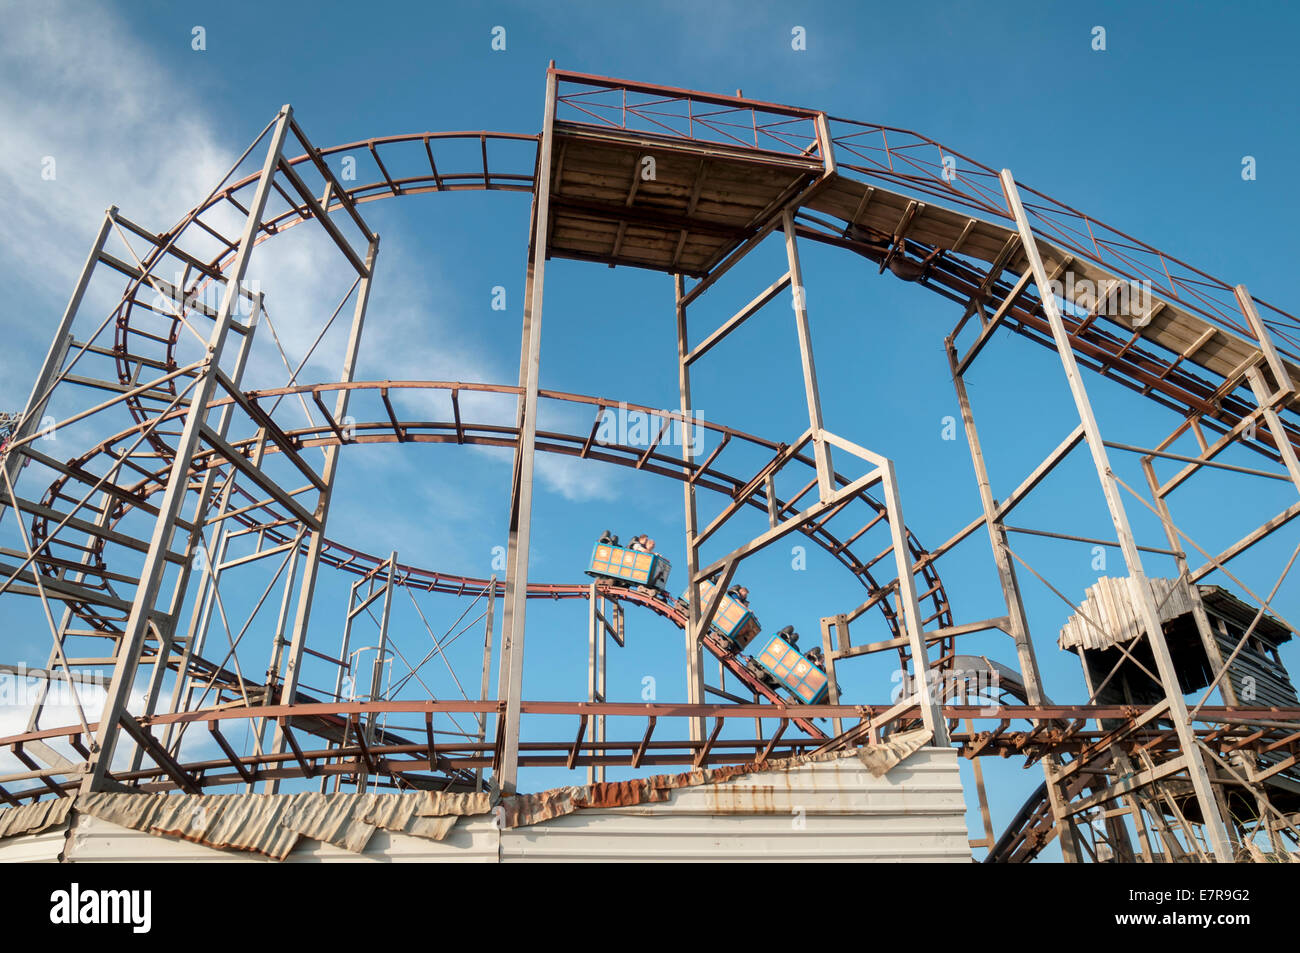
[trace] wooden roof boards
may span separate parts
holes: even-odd
[[[1150,302],[1131,300],[1129,309],[1111,309],[1100,317],[1130,332],[1141,331],[1141,337],[1179,355],[1192,351],[1187,360],[1226,380],[1260,352],[1258,345],[1229,330],[1218,327],[1180,303],[1152,292]],[[1009,238],[1016,236],[1016,229],[927,202],[909,219],[906,239],[937,249],[951,250],[962,238],[959,255],[992,264]],[[893,236],[913,197],[839,175],[810,201],[806,207],[860,227]],[[1086,289],[1085,280],[1098,290],[1121,278],[1096,263],[1067,253],[1040,238],[1037,242],[1049,275],[1068,259],[1076,290]],[[1005,264],[1005,270],[1018,275],[1028,266],[1023,252],[1018,249]],[[1300,363],[1285,361],[1293,380],[1300,380]],[[1154,312],[1148,323],[1139,327],[1136,323]]]
[[[549,255],[701,276],[731,250],[753,235],[769,214],[825,170],[821,159],[786,156],[750,149],[557,123],[550,185],[551,223],[547,248]]]
[[[806,159],[749,149],[557,122],[551,188],[550,255],[699,276],[747,238],[792,195],[824,172],[822,160],[811,156]],[[836,173],[806,204],[807,209],[894,239],[905,222],[906,239],[932,249],[954,250],[964,258],[993,264],[1016,233],[1013,228]],[[1262,360],[1257,343],[1214,324],[1177,301],[1152,293],[1149,297],[1135,294],[1098,316],[1122,333],[1134,333],[1225,381],[1231,379],[1253,360]],[[1039,238],[1039,247],[1049,274],[1067,262],[1080,308],[1091,302],[1078,292],[1104,289],[1121,278],[1095,262],[1066,252]],[[1027,265],[1018,247],[1004,264],[1004,271],[1018,275]],[[1285,361],[1293,380],[1300,380],[1300,363]]]

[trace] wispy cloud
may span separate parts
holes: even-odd
[[[143,222],[172,222],[219,180],[235,156],[228,136],[216,134],[216,123],[197,109],[153,55],[108,12],[93,6],[54,1],[36,6],[0,2],[5,29],[0,32],[0,124],[5,132],[5,148],[0,151],[0,186],[4,188],[6,213],[0,220],[0,244],[10,265],[71,276],[80,264],[102,210],[115,203]],[[53,160],[53,178],[48,178],[49,159]]]
[[[608,467],[574,457],[551,454],[539,454],[535,459],[536,474],[543,487],[574,503],[598,500],[612,500],[618,497],[618,488],[615,476]]]
[[[26,320],[8,309],[4,318],[11,346],[0,352],[0,407],[17,407],[27,395],[30,368],[48,346],[49,323],[66,300],[103,210],[113,204],[141,225],[159,230],[170,226],[217,184],[246,142],[226,126],[113,10],[59,0],[35,6],[0,0],[0,125],[6,141],[0,153],[0,276],[19,291],[23,307],[43,320]],[[387,222],[360,358],[358,378],[514,381],[514,350],[455,333],[469,304],[456,280],[403,242],[402,229]],[[291,366],[296,367],[351,282],[339,254],[319,228],[304,224],[256,248],[248,276],[266,295],[268,309]],[[541,452],[536,464],[539,489],[569,502],[615,499],[620,475],[609,467]],[[346,304],[329,335],[298,376],[298,383],[337,379],[353,306]],[[257,334],[245,386],[281,387],[289,375],[265,326]],[[435,493],[440,508],[464,515],[482,513],[477,488],[462,492],[448,483],[421,482],[415,495]],[[513,397],[463,394],[461,407],[468,418],[513,420]],[[587,409],[547,404],[542,426],[579,432],[591,425]],[[447,399],[396,391],[393,396],[401,411],[426,420],[446,418],[428,407]],[[286,400],[277,415],[290,427],[303,423],[301,404]],[[509,452],[483,451],[507,473],[512,460]],[[251,136],[266,116],[250,118],[245,131]],[[333,529],[346,540],[349,527],[345,517]],[[404,546],[415,549],[419,530],[414,528]],[[71,432],[60,435],[74,451]]]
[[[70,690],[66,681],[56,680],[50,690],[51,695],[42,709],[40,728],[77,725],[82,714],[91,723],[97,722],[107,697],[105,687],[83,682]],[[29,675],[21,676],[5,673],[0,675],[0,697],[5,700],[0,706],[0,737],[23,734],[26,730],[41,679]],[[113,764],[116,769],[127,767],[131,757],[131,745],[127,740],[120,743],[114,755]],[[26,771],[28,767],[8,752],[0,753],[0,771]],[[56,739],[51,746],[67,759],[76,762],[81,760],[80,755],[61,739]],[[138,715],[145,709],[144,695],[137,691],[131,693],[127,703],[127,710]]]
[[[14,313],[14,301],[23,301],[28,314],[54,314],[67,296],[104,210],[114,203],[133,219],[160,229],[169,226],[219,180],[236,156],[229,136],[217,135],[216,123],[201,113],[151,53],[105,9],[56,1],[37,6],[0,1],[0,125],[5,141],[0,153],[0,275],[22,294],[9,299],[5,316],[9,344],[0,371],[0,401],[15,407],[26,395],[30,363],[48,347],[48,321],[26,319]]]

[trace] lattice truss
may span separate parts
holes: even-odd
[[[315,148],[284,106],[204,201],[162,233],[108,209],[24,411],[4,420],[0,597],[39,603],[52,646],[25,731],[0,743],[23,768],[0,776],[0,798],[12,803],[84,790],[278,786],[305,777],[325,790],[379,786],[514,789],[520,767],[558,764],[603,781],[608,766],[705,765],[880,743],[912,731],[974,759],[989,859],[1030,859],[1057,835],[1066,859],[1220,859],[1300,844],[1300,706],[1241,699],[1237,673],[1262,633],[1295,630],[1271,608],[1300,548],[1265,581],[1235,573],[1233,560],[1292,525],[1299,501],[1215,553],[1198,540],[1195,509],[1175,520],[1171,495],[1206,471],[1300,487],[1300,323],[1286,313],[918,134],[801,109],[550,70],[542,134],[424,133]],[[825,425],[799,249],[810,241],[842,248],[956,303],[958,316],[945,344],[983,507],[941,544],[926,548],[906,526],[893,461]],[[354,380],[380,242],[361,212],[373,200],[469,189],[528,192],[533,202],[518,384]],[[373,442],[501,446],[515,453],[504,578],[463,577],[330,540],[326,532],[341,449]],[[653,416],[657,435],[647,445],[596,440],[610,402],[538,387],[544,266],[551,256],[654,269],[674,275],[680,411],[621,405]],[[540,584],[527,579],[535,452],[612,462],[682,483],[688,599],[672,600],[614,584]],[[858,605],[822,608],[821,644],[831,687],[827,704],[801,708],[781,699],[710,626],[722,595],[748,557],[794,534],[820,547],[864,588]],[[1003,328],[1056,352],[1077,413],[1056,449],[1012,489],[992,486],[965,376]],[[756,435],[692,416],[691,384],[734,330],[777,300],[793,313],[809,426],[800,433]],[[586,699],[545,704],[522,697],[525,617],[528,598],[588,599],[589,679]],[[605,649],[623,644],[627,607],[664,615],[684,632],[687,704],[627,704],[606,698]],[[1108,670],[1085,660],[1089,704],[1057,706],[1044,697],[1021,578],[1058,594],[1111,651]],[[1020,533],[1117,548],[1134,629],[1126,638],[1046,578],[1011,541]],[[1091,458],[1111,530],[1095,540],[1009,523],[1007,518],[1072,454]],[[1180,423],[1149,447],[1108,441],[1094,415],[1082,369],[1111,379],[1172,410]],[[985,537],[1007,613],[992,619],[961,619],[939,576],[946,553]],[[692,335],[687,314],[756,248],[784,245],[785,270],[709,333]],[[997,838],[977,761],[991,753],[1041,764],[1045,783]],[[249,268],[261,244],[300,224],[328,242],[332,259],[304,289]],[[837,669],[880,652],[897,654],[910,677],[897,704],[841,699]],[[349,579],[346,614],[326,645],[310,620],[322,571]],[[1015,669],[958,651],[964,636],[1004,633],[1018,658]],[[413,657],[389,633],[396,606],[427,629],[428,651]],[[961,679],[931,676],[982,670],[999,675],[994,704],[971,705]],[[332,282],[333,310],[289,325],[276,316]],[[1249,611],[1239,623],[1206,607],[1205,585],[1228,584]],[[439,632],[422,606],[453,595],[466,601],[454,625]],[[1138,545],[1129,511],[1149,513],[1165,531],[1161,545]],[[43,716],[54,688],[70,693],[75,723],[54,726]],[[1112,454],[1138,454],[1147,485],[1131,486],[1110,467]],[[1187,704],[1187,644],[1204,653],[1197,701]],[[553,427],[549,407],[591,414],[590,430]],[[700,426],[703,444],[669,451],[672,427]],[[189,759],[186,736],[215,740],[222,758]],[[1170,642],[1171,605],[1189,621],[1192,640]],[[450,696],[425,680],[440,665],[455,685]],[[545,741],[520,742],[524,717],[540,723]],[[1153,558],[1171,569],[1163,589],[1143,568]],[[1103,294],[1058,294],[1067,275]],[[1244,447],[1260,460],[1251,467],[1218,459]],[[705,652],[718,659],[718,685],[705,684]],[[337,175],[341,155],[359,161],[356,178]],[[113,672],[93,693],[83,671]],[[440,420],[405,411],[441,407]]]

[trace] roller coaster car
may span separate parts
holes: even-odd
[[[746,669],[766,686],[774,691],[778,691],[783,687],[783,683],[779,681],[769,672],[760,665],[751,657],[746,657],[744,661]]]
[[[609,579],[620,583],[643,586],[654,590],[665,591],[671,568],[671,562],[657,553],[634,550],[609,543],[597,542],[593,550],[590,566],[586,573],[596,578]]]
[[[761,627],[756,618],[745,604],[724,594],[714,617],[711,628],[733,645],[737,651],[742,650],[760,633]],[[699,585],[702,606],[707,606],[712,596],[714,586],[713,582],[705,581]],[[683,603],[689,603],[689,592],[682,596]]]
[[[773,679],[798,701],[805,704],[819,704],[828,696],[828,677],[825,671],[803,655],[778,633],[767,638],[759,650],[750,661],[756,666],[769,685]]]

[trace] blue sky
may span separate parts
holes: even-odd
[[[163,229],[206,193],[227,164],[286,101],[317,146],[423,130],[538,131],[546,65],[823,109],[835,115],[914,129],[1218,276],[1294,313],[1288,282],[1297,248],[1296,9],[1283,4],[1050,3],[885,5],[783,4],[229,4],[215,7],[180,4],[0,4],[7,34],[0,41],[0,200],[11,211],[0,224],[7,346],[0,354],[0,401],[17,410],[100,217],[110,202],[141,223]],[[958,412],[941,343],[957,318],[952,303],[876,274],[870,264],[831,249],[806,248],[804,264],[827,427],[896,460],[908,523],[924,544],[938,544],[980,509],[965,442],[942,440],[943,419]],[[514,382],[528,214],[527,196],[472,193],[369,204],[364,214],[384,241],[359,376]],[[448,571],[485,576],[504,533],[509,454],[442,446],[347,451],[330,535],[373,552]],[[662,275],[555,260],[547,270],[541,386],[668,408],[677,403],[671,280]],[[532,578],[576,582],[599,530],[648,531],[675,561],[674,592],[684,584],[680,487],[674,480],[552,459],[540,463]],[[1076,422],[1058,358],[1030,342],[1001,335],[969,379],[997,496],[1005,495]],[[696,405],[707,418],[785,441],[807,426],[788,311],[773,305],[733,338],[696,383]],[[811,551],[808,570],[794,575],[788,546],[765,553],[741,570],[765,629],[792,623],[811,640],[819,618],[860,602],[862,590]],[[1289,504],[1288,486],[1209,477],[1175,497],[1175,517],[1213,553]],[[578,698],[586,692],[585,603],[529,605],[527,698]],[[610,698],[639,701],[644,676],[656,677],[660,701],[682,698],[681,635],[658,619],[631,615],[629,647],[610,654]],[[1021,525],[1091,536],[1111,536],[1091,462],[1079,453],[1017,517]],[[1021,579],[1049,696],[1064,703],[1086,699],[1077,660],[1054,646],[1069,607],[1023,572]],[[986,542],[979,534],[940,565],[959,622],[1003,614]],[[1090,389],[1107,438],[1150,445],[1176,425],[1172,414],[1090,374]],[[1073,599],[1099,574],[1089,546],[1021,537],[1018,553]],[[304,297],[277,296],[277,272],[260,272],[269,303],[288,312],[286,335],[299,339],[335,260],[315,259],[307,245],[291,265]],[[999,828],[1042,775],[999,761],[987,766]],[[1240,577],[1267,593],[1297,539],[1291,529],[1240,561]],[[313,645],[336,647],[347,579],[326,579],[314,614]],[[735,276],[732,310],[781,271],[779,249],[766,249]],[[886,701],[891,686],[885,663],[840,671],[853,701]],[[5,610],[31,623],[14,655],[43,664],[47,645],[39,614],[8,604]],[[456,642],[457,675],[474,694],[479,634]],[[408,654],[423,656],[429,639],[410,607],[398,614]],[[438,598],[420,601],[435,630],[452,624],[464,606]],[[1006,640],[984,635],[962,650],[1013,661]],[[1300,619],[1300,586],[1289,580],[1275,601],[1283,616]],[[1140,541],[1163,546],[1159,528],[1129,500]],[[36,171],[47,154],[59,159],[58,182],[43,182]],[[507,310],[490,309],[491,288],[507,288]],[[791,50],[792,27],[806,28],[807,50]],[[1255,156],[1259,177],[1243,182],[1241,160]],[[1091,49],[1093,26],[1106,27],[1107,50]],[[506,27],[506,51],[490,49],[494,26]],[[559,783],[560,774],[536,771],[530,787]],[[1116,469],[1133,486],[1141,471],[1123,459]],[[193,26],[205,27],[206,50],[191,49]],[[429,687],[456,694],[444,668]],[[248,664],[265,666],[261,641]],[[694,336],[710,329],[702,308]],[[702,499],[706,521],[720,501]],[[1123,574],[1115,551],[1106,572]]]

